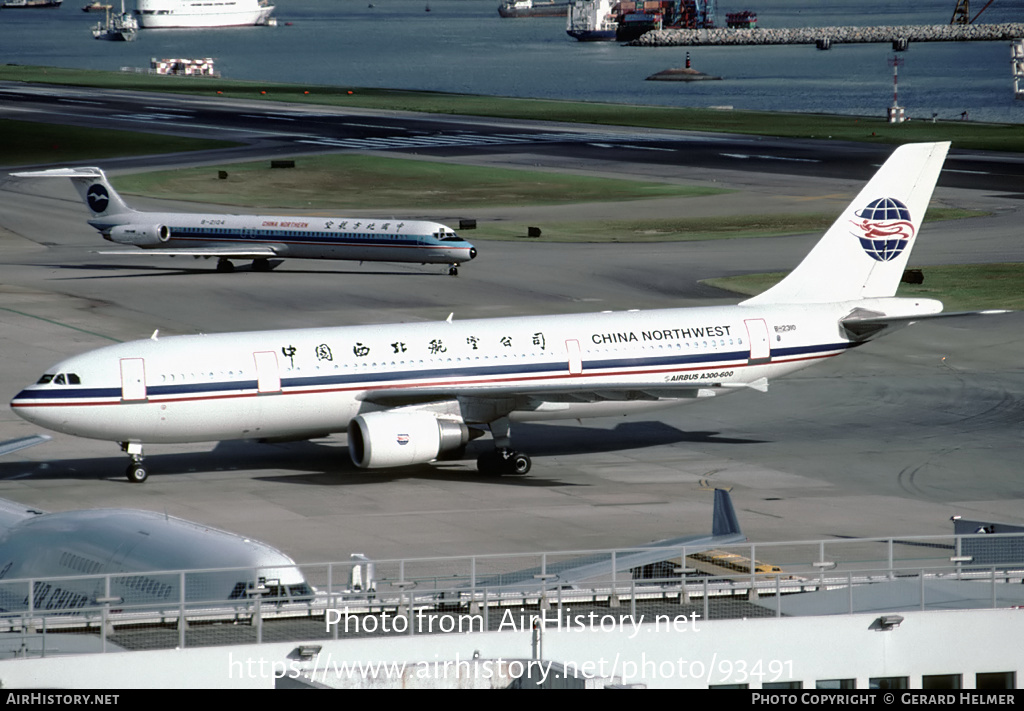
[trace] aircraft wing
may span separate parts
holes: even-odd
[[[45,511],[39,510],[14,501],[0,498],[0,531],[5,531],[20,522],[29,518],[46,513]]]
[[[0,442],[0,455],[5,455],[48,441],[52,438],[47,435],[37,434],[31,436]]]
[[[618,573],[681,556],[684,548],[687,555],[729,544],[745,542],[746,538],[742,532],[730,497],[727,491],[715,488],[712,530],[711,535],[694,535],[658,541],[635,549],[619,550],[613,560],[608,553],[571,559],[547,564],[543,572],[539,569],[524,570],[477,582],[476,587],[503,588],[521,590],[535,586],[568,588],[581,585],[591,581],[608,581],[614,572]]]
[[[514,401],[516,409],[530,409],[531,405],[557,409],[560,404],[568,405],[581,403],[680,400],[714,397],[739,388],[748,388],[767,393],[768,381],[764,377],[748,384],[706,384],[702,386],[692,382],[672,386],[639,388],[609,386],[585,390],[564,388],[559,385],[502,383],[492,385],[486,384],[470,387],[446,384],[408,388],[395,388],[368,392],[362,396],[362,400],[388,408],[404,407],[455,399],[466,402],[484,404],[498,400]]]
[[[277,257],[279,253],[271,246],[265,246],[255,245],[242,248],[205,248],[153,249],[109,250],[99,251],[95,253],[106,255],[131,255],[190,256],[198,258],[256,259]]]

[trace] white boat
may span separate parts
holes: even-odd
[[[40,8],[59,8],[64,0],[3,0],[0,4],[0,8],[7,9]]]
[[[145,29],[180,28],[204,28],[261,25],[267,24],[271,14],[275,8],[264,0],[138,0],[135,15],[141,28]]]

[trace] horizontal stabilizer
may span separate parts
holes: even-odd
[[[32,178],[48,177],[69,178],[102,178],[104,174],[99,168],[82,167],[84,168],[62,168],[34,171],[30,171],[10,173],[11,177]]]
[[[919,321],[935,319],[982,315],[992,315],[1010,313],[1010,310],[1002,310],[994,309],[990,310],[955,312],[946,312],[926,314],[897,315],[889,316],[851,316],[843,319],[839,322],[852,340],[863,341],[876,336],[885,331],[903,327]]]

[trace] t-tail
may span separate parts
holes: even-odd
[[[905,145],[897,148],[796,269],[772,288],[746,301],[743,305],[833,303],[894,296],[911,252],[950,144],[943,142]]]
[[[81,168],[64,168],[36,171],[10,173],[15,177],[43,178],[56,177],[70,178],[72,182],[94,217],[103,217],[134,212],[122,199],[110,184],[102,170],[96,167],[85,167]]]

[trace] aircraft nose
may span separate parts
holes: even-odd
[[[35,399],[32,391],[26,389],[17,394],[10,403],[11,410],[23,419],[36,424],[47,424],[40,421],[40,409],[35,406]]]
[[[474,259],[477,255],[477,251],[475,247],[471,247],[469,251],[469,258],[470,260]]]

